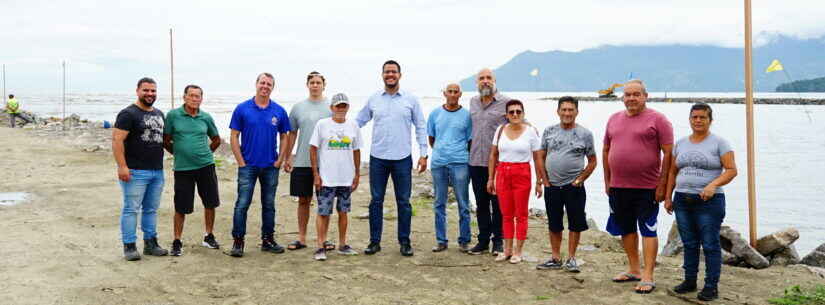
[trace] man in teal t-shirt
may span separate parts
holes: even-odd
[[[431,164],[431,170],[435,195],[434,207],[435,219],[436,245],[432,251],[441,252],[448,248],[446,210],[448,187],[452,185],[458,202],[459,214],[459,231],[458,244],[461,252],[468,252],[471,239],[469,199],[469,144],[472,134],[472,125],[470,112],[459,104],[459,100],[462,94],[459,84],[449,84],[444,90],[445,104],[431,112],[427,121],[427,131],[429,138],[429,142],[433,149]]]
[[[169,111],[164,128],[164,148],[174,155],[174,184],[175,188],[174,197],[175,212],[174,221],[174,238],[171,255],[176,256],[182,255],[182,245],[181,238],[185,216],[193,212],[195,186],[204,205],[205,219],[205,234],[202,245],[212,249],[218,249],[219,245],[212,233],[215,216],[215,208],[220,205],[218,191],[218,186],[213,153],[222,142],[212,116],[199,109],[202,99],[202,89],[195,85],[187,85],[184,91],[184,106]]]

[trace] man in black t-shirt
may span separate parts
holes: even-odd
[[[141,226],[144,242],[144,255],[165,256],[169,252],[158,245],[156,227],[157,212],[164,183],[163,162],[163,140],[164,114],[159,110],[152,107],[156,97],[156,82],[150,78],[141,78],[138,83],[136,92],[138,100],[118,113],[112,135],[112,148],[117,167],[119,182],[123,192],[123,207],[120,220],[121,224],[122,241],[124,245],[124,255],[127,261],[140,260],[140,255],[135,246],[136,238],[137,215],[139,208],[141,213]]]

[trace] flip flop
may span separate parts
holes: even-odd
[[[630,282],[641,281],[640,277],[631,273],[625,272],[623,272],[616,276],[622,276],[625,278],[619,279],[613,278],[612,281],[617,283]]]
[[[655,282],[645,282],[641,281],[636,287],[635,292],[638,294],[649,294],[653,292],[655,290],[656,286]],[[649,286],[652,287],[648,290],[640,290],[639,287]]]
[[[297,250],[302,249],[307,247],[306,245],[302,243],[298,240],[296,240],[288,244],[287,249],[290,250]]]
[[[325,250],[330,251],[331,251],[336,249],[336,245],[333,243],[329,241],[325,241],[323,244]]]

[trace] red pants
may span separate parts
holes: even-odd
[[[504,239],[514,239],[514,230],[516,240],[526,240],[527,236],[528,222],[528,206],[530,193],[532,184],[530,167],[530,163],[517,163],[499,162],[496,168],[496,190],[502,216],[502,231]]]

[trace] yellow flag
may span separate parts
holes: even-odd
[[[534,77],[538,76],[539,72],[539,69],[538,68],[534,68],[530,73],[530,75]]]
[[[781,63],[778,59],[774,59],[768,67],[767,66],[766,73],[782,70],[784,69]]]

